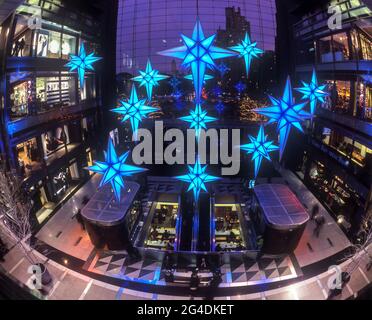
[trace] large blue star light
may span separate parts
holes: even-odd
[[[194,196],[195,201],[197,202],[198,201],[201,190],[207,191],[205,184],[206,183],[218,180],[220,178],[213,176],[212,176],[206,173],[206,170],[207,166],[202,167],[200,163],[200,160],[198,159],[194,167],[190,166],[188,166],[189,170],[189,173],[185,175],[175,177],[175,178],[184,182],[186,182],[190,183],[189,187],[187,191],[189,191],[193,190]]]
[[[271,159],[269,153],[279,149],[279,147],[273,144],[273,141],[267,141],[267,137],[265,135],[264,128],[262,125],[259,130],[257,138],[253,137],[254,136],[249,136],[251,143],[241,146],[241,149],[245,151],[249,154],[253,153],[252,161],[254,161],[255,165],[255,179],[257,179],[258,174],[263,158],[265,158],[271,162]]]
[[[79,55],[74,55],[70,54],[70,60],[65,66],[70,68],[70,72],[77,70],[78,72],[79,79],[80,83],[80,87],[83,88],[84,87],[85,73],[87,71],[94,71],[93,64],[94,63],[102,59],[101,57],[94,56],[94,52],[93,52],[88,55],[86,53],[85,48],[83,43],[82,43],[80,48]]]
[[[248,76],[251,64],[253,58],[258,58],[258,55],[263,53],[264,51],[256,47],[257,46],[257,42],[252,43],[248,34],[247,32],[243,41],[239,44],[235,46],[228,48],[235,51],[239,53],[241,58],[242,57],[243,57],[245,61],[246,71],[246,75]]]
[[[146,99],[139,100],[137,94],[135,86],[133,84],[131,92],[131,95],[128,101],[120,101],[121,105],[117,108],[110,110],[113,112],[120,114],[124,116],[122,122],[130,120],[132,128],[133,133],[136,135],[139,125],[142,119],[146,118],[148,114],[156,111],[159,109],[154,107],[145,105]]]
[[[306,100],[310,100],[310,105],[311,115],[314,115],[316,107],[316,105],[318,101],[322,103],[326,102],[325,101],[324,97],[328,96],[328,94],[325,90],[327,86],[326,84],[320,85],[319,86],[316,74],[315,69],[313,69],[312,78],[310,83],[306,83],[302,80],[303,87],[294,89],[303,94],[303,99]]]
[[[288,76],[286,83],[284,93],[282,98],[277,99],[270,96],[269,97],[272,103],[272,106],[264,108],[256,109],[254,111],[259,114],[269,117],[269,124],[277,122],[277,130],[280,136],[280,158],[281,160],[284,152],[292,125],[302,132],[303,132],[301,124],[304,120],[311,118],[311,114],[302,110],[306,105],[307,101],[297,104],[294,101],[292,93],[292,89],[290,79]]]
[[[185,121],[191,123],[190,128],[192,129],[194,128],[196,132],[196,138],[199,139],[200,135],[200,131],[203,129],[207,129],[207,128],[206,124],[217,120],[216,118],[208,116],[207,111],[203,110],[200,103],[197,103],[195,109],[190,111],[190,115],[188,116],[183,117],[179,118],[180,120]]]
[[[202,88],[205,77],[206,69],[207,67],[212,68],[216,66],[214,60],[234,56],[237,54],[231,51],[213,46],[216,35],[213,35],[207,38],[205,37],[199,19],[196,23],[191,39],[184,35],[180,35],[184,44],[183,46],[159,52],[159,54],[177,58],[183,60],[182,66],[191,68],[197,103],[199,103],[202,95]]]
[[[150,61],[149,59],[147,63],[146,70],[144,71],[139,71],[140,75],[131,79],[140,83],[140,87],[145,86],[146,88],[148,100],[151,101],[152,97],[153,87],[155,87],[159,85],[159,81],[160,81],[165,79],[169,77],[164,75],[159,74],[159,71],[153,69]]]
[[[134,174],[146,171],[146,169],[141,168],[126,164],[125,163],[128,157],[129,151],[118,158],[112,141],[110,137],[109,139],[107,152],[105,152],[105,162],[95,161],[93,166],[86,168],[87,170],[103,175],[103,177],[100,183],[99,188],[110,182],[116,198],[120,202],[121,195],[121,191],[124,187],[124,182],[123,177],[130,176]]]

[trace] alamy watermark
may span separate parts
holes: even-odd
[[[337,30],[342,29],[342,11],[340,6],[336,5],[330,5],[328,9],[328,14],[330,14],[331,15],[328,20],[328,28],[331,30]]]
[[[155,164],[182,165],[186,164],[193,165],[198,157],[201,164],[207,164],[215,165],[222,164],[221,175],[226,176],[233,176],[238,174],[240,170],[240,129],[218,129],[201,130],[198,138],[195,136],[196,132],[194,129],[188,129],[185,137],[184,131],[174,128],[168,130],[164,132],[164,125],[162,121],[155,121],[154,137],[151,130],[140,128],[133,137],[134,141],[139,142],[132,151],[132,160],[137,165],[150,165]],[[209,154],[209,159],[206,158]]]

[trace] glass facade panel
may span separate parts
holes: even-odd
[[[142,0],[119,0],[117,31],[117,73],[126,72],[133,73],[146,64],[146,60],[150,58],[155,66],[162,72],[168,72],[172,70],[171,59],[158,55],[157,52],[180,45],[180,34],[190,35],[196,22],[197,12],[197,0],[160,0],[156,1]],[[258,47],[267,50],[275,50],[276,22],[275,17],[276,9],[274,0],[259,1],[253,0],[219,0],[215,1],[199,0],[199,15],[206,35],[215,34],[221,29],[226,29],[226,20],[225,9],[228,7],[240,8],[241,14],[249,22],[252,40],[258,42]]]

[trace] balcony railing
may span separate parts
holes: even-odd
[[[372,137],[372,122],[368,122],[368,120],[363,120],[352,116],[336,113],[326,109],[322,108],[318,108],[317,111],[317,115],[332,121],[333,122],[346,126],[358,132],[365,134],[370,137],[371,135]]]
[[[8,131],[9,135],[13,135],[19,132],[29,128],[35,127],[44,123],[62,119],[66,118],[69,115],[85,111],[92,108],[96,108],[98,104],[96,99],[92,99],[90,100],[84,101],[77,105],[55,109],[53,109],[47,112],[40,114],[28,116],[12,122],[8,122]]]

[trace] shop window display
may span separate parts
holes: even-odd
[[[359,202],[359,196],[348,184],[344,182],[342,178],[328,171],[329,169],[322,163],[317,161],[312,163],[310,168],[309,175],[310,181],[313,187],[316,189],[317,193],[335,216],[343,216],[346,220],[350,221],[351,217],[350,216],[352,212],[356,212],[355,209]]]
[[[52,131],[50,131],[42,135],[42,139],[44,150],[46,157],[50,156],[52,154],[60,149],[67,146],[70,143],[69,138],[67,125],[63,127],[60,127]]]
[[[333,39],[332,43],[334,54],[334,61],[344,61],[349,60],[350,52],[349,50],[348,37],[346,33],[340,33],[332,36]]]
[[[329,128],[323,127],[318,127],[315,134],[318,140],[320,140],[326,145],[337,151],[340,154],[354,162],[357,166],[364,167],[368,164],[367,163],[371,158],[372,150],[366,146],[356,141],[351,138],[345,136],[336,131]]]
[[[33,138],[17,145],[16,148],[19,165],[22,176],[30,176],[32,172],[37,171],[42,169],[42,164],[40,152],[37,143],[36,138]]]
[[[350,114],[352,113],[350,100],[351,96],[351,83],[350,81],[346,81],[336,80],[329,87],[331,107],[331,110],[342,114]]]
[[[359,109],[358,113],[360,117],[361,118],[367,120],[372,120],[372,87],[368,86],[368,82],[363,82],[362,80],[359,84],[358,101],[358,105]]]
[[[61,46],[62,52],[62,59],[68,60],[70,54],[76,54],[76,37],[66,34],[64,34],[62,38],[62,48]]]
[[[46,30],[42,29],[35,33],[35,52],[37,57],[60,58],[61,58],[61,33],[53,31]]]
[[[370,40],[365,36],[362,34],[360,34],[360,38],[362,55],[362,59],[365,60],[372,60],[372,44]]]
[[[60,92],[60,83],[58,77],[40,77],[36,79],[36,100],[39,111],[47,111],[51,108],[61,105]]]
[[[27,116],[30,112],[29,108],[32,102],[32,80],[24,80],[26,81],[19,82],[11,86],[11,92],[10,96],[11,104],[11,118],[17,118]]]

